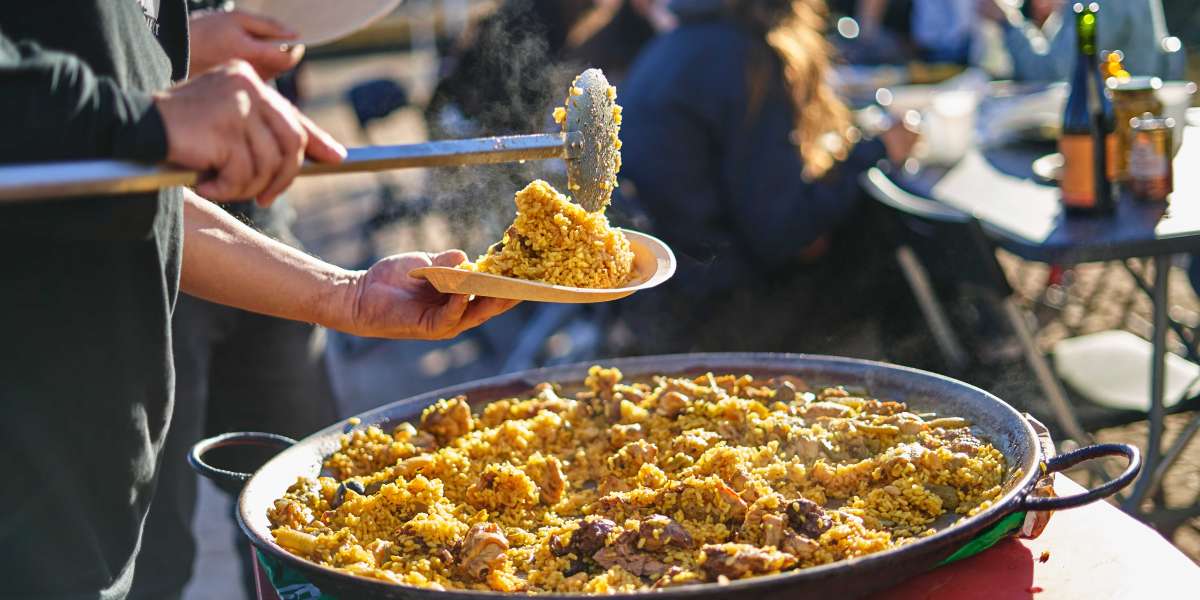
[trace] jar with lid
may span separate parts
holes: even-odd
[[[1128,165],[1132,132],[1130,125],[1132,120],[1145,114],[1161,115],[1164,109],[1155,92],[1163,85],[1158,77],[1132,77],[1119,79],[1111,76],[1105,83],[1112,97],[1115,129],[1113,133],[1112,146],[1108,164],[1109,180],[1124,183],[1128,181],[1129,175]]]
[[[1128,124],[1131,132],[1130,149],[1127,165],[1128,175],[1127,185],[1132,195],[1141,200],[1152,202],[1167,202],[1173,188],[1172,145],[1172,132],[1174,125],[1174,119],[1146,113],[1140,116],[1132,118]]]

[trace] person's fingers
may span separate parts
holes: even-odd
[[[497,298],[478,298],[471,302],[464,314],[455,333],[455,335],[478,326],[494,317],[504,313],[516,306],[521,301]]]
[[[296,39],[298,33],[275,19],[265,16],[237,10],[229,13],[245,31],[257,37],[284,40]]]
[[[308,142],[306,148],[306,152],[309,157],[319,162],[334,163],[339,163],[347,156],[347,150],[329,134],[314,123],[306,116],[293,107],[295,116],[308,134]]]
[[[427,252],[419,251],[401,254],[392,257],[393,272],[425,283],[427,287],[432,287],[423,277],[415,277],[410,273],[416,269],[432,266],[435,264],[433,255]]]
[[[208,199],[218,201],[238,200],[247,198],[247,182],[251,181],[253,170],[253,158],[247,143],[233,143],[229,146],[227,158],[219,167],[216,178],[199,184],[196,189],[197,193]]]
[[[277,195],[287,188],[298,174],[304,160],[304,149],[307,142],[307,133],[296,118],[290,107],[282,97],[275,98],[276,94],[273,90],[265,94],[268,106],[261,112],[276,140],[280,151],[281,161],[275,178],[263,193],[269,195]]]
[[[302,44],[296,44],[288,47],[283,53],[288,56],[288,66],[280,72],[289,70],[297,66],[303,58],[306,52],[306,46]]]
[[[442,305],[431,311],[432,321],[428,323],[426,329],[433,339],[442,339],[454,336],[457,328],[470,304],[468,296],[461,294],[450,294],[446,302]]]
[[[283,144],[279,142],[279,159],[272,179],[263,191],[260,197],[262,201],[270,202],[290,186],[299,172],[303,163],[303,154],[295,149],[296,144],[293,139],[289,139],[289,148],[283,148]],[[273,126],[272,131],[278,144],[280,136],[288,137],[287,133],[279,134]]]
[[[276,181],[282,166],[283,158],[277,142],[269,124],[265,121],[265,116],[258,112],[247,123],[247,137],[254,163],[254,169],[253,176],[249,184],[249,193],[256,197],[261,205],[268,206],[275,196],[265,193]]]
[[[455,267],[461,264],[467,260],[467,255],[462,250],[452,249],[440,253],[432,257],[432,266]]]
[[[245,40],[245,47],[241,53],[245,59],[250,62],[261,77],[269,80],[294,67],[300,61],[304,54],[304,46],[300,45],[283,48],[277,41],[251,39]]]

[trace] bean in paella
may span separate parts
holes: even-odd
[[[592,367],[581,392],[571,394],[544,382],[528,397],[494,401],[473,414],[464,397],[444,399],[425,411],[418,426],[404,423],[387,432],[372,427],[343,436],[340,450],[326,459],[326,477],[299,479],[268,512],[276,542],[296,555],[357,575],[426,588],[506,591],[604,593],[738,579],[804,568],[894,548],[932,533],[934,521],[946,514],[974,515],[999,497],[1006,464],[999,450],[973,435],[964,419],[913,414],[904,403],[876,400],[836,387],[810,390],[803,381],[756,380],[748,376],[656,377],[646,382],[625,382],[619,370]]]

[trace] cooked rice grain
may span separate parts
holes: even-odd
[[[517,216],[500,241],[473,263],[464,263],[460,268],[481,272],[572,287],[593,288],[618,288],[628,281],[632,272],[633,256],[628,240],[620,230],[611,228],[603,212],[592,213],[575,204],[545,181],[536,180],[515,195]]]
[[[326,460],[326,477],[300,480],[268,511],[277,543],[296,555],[361,576],[426,588],[506,591],[611,593],[754,576],[823,564],[893,548],[930,534],[935,520],[947,513],[972,515],[998,499],[1006,467],[1002,453],[957,424],[942,428],[907,411],[906,405],[853,396],[839,387],[815,392],[752,377],[708,374],[693,379],[657,377],[645,382],[626,382],[618,370],[592,367],[582,391],[570,394],[552,384],[540,384],[529,397],[498,400],[474,415],[462,409],[465,398],[446,399],[425,410],[420,429],[402,423],[389,433],[373,427],[343,436],[340,449]]]

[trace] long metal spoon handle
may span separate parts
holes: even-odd
[[[337,164],[306,162],[301,169],[300,175],[378,171],[403,168],[451,166],[575,157],[581,144],[580,133],[574,132],[567,134],[543,134],[436,141],[414,144],[349,148],[346,159]],[[152,191],[165,187],[194,185],[203,178],[201,174],[164,165],[152,165],[126,161],[96,160],[0,166],[0,204],[26,203],[68,197],[110,195]]]

